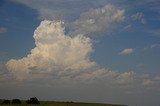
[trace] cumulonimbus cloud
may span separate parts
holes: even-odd
[[[34,73],[55,73],[59,74],[64,72],[62,71],[70,70],[74,69],[75,70],[83,68],[84,69],[90,67],[95,64],[94,62],[90,62],[89,57],[89,56],[92,51],[92,46],[90,38],[88,38],[82,35],[78,35],[72,38],[69,36],[64,35],[64,31],[63,22],[51,21],[45,20],[43,21],[42,21],[39,27],[35,30],[34,35],[35,42],[36,46],[35,48],[31,50],[31,54],[28,54],[27,57],[22,58],[17,60],[13,59],[7,62],[7,66],[10,71],[19,79],[25,79],[28,75],[34,71],[36,72]],[[39,70],[37,71],[34,70]]]
[[[105,81],[106,84],[130,85],[136,84],[143,85],[143,78],[141,76],[137,76],[134,72],[120,72],[109,70],[111,69],[102,68],[95,62],[90,60],[90,55],[93,51],[92,45],[92,41],[90,37],[83,35],[92,32],[100,31],[105,28],[106,30],[110,29],[110,25],[105,24],[116,23],[123,20],[122,16],[123,11],[117,9],[113,6],[109,5],[104,7],[100,9],[91,10],[90,12],[86,12],[81,18],[75,21],[77,29],[75,29],[76,32],[74,36],[65,35],[65,31],[64,22],[60,21],[54,21],[46,20],[42,21],[35,31],[33,36],[35,40],[36,47],[31,50],[30,54],[20,59],[13,59],[9,60],[6,64],[8,71],[12,74],[14,78],[20,81],[28,80],[41,79],[45,79],[45,80],[49,79],[48,83],[50,82],[61,81],[74,82],[76,81],[86,83],[90,82]],[[98,28],[84,29],[85,28],[89,27],[88,24],[83,22],[83,20],[90,19],[95,19],[93,25]],[[148,76],[146,79],[152,81]],[[151,83],[145,83],[144,85],[149,84],[153,84]],[[83,24],[84,24],[84,28],[83,28]],[[78,32],[81,31],[82,33]],[[93,18],[90,17],[93,16]]]
[[[59,21],[53,21],[45,20],[41,22],[41,23],[37,28],[34,33],[34,36],[36,47],[32,49],[30,54],[27,55],[27,56],[20,59],[13,59],[9,60],[6,64],[7,70],[8,68],[9,73],[11,73],[15,79],[19,81],[36,80],[36,79],[40,80],[44,80],[51,84],[54,83],[59,83],[63,82],[68,83],[75,83],[79,82],[86,83],[96,83],[97,81],[101,81],[108,85],[108,84],[115,85],[130,86],[136,85],[141,86],[147,86],[159,83],[159,79],[158,81],[151,78],[149,76],[144,78],[140,76],[138,76],[133,72],[132,71],[128,72],[119,72],[104,68],[102,68],[99,66],[94,62],[90,60],[90,54],[93,52],[91,39],[80,34],[72,37],[68,36],[64,34],[64,29],[63,22]]]
[[[12,73],[17,80],[24,80],[40,78],[48,77],[52,77],[52,81],[53,80],[58,77],[58,79],[73,80],[87,82],[85,81],[91,82],[95,80],[96,79],[104,79],[108,78],[116,83],[121,84],[129,83],[132,82],[132,77],[133,73],[129,72],[123,73],[115,72],[108,69],[102,68],[101,68],[94,62],[90,61],[89,57],[92,51],[93,51],[92,46],[91,39],[80,34],[73,37],[67,36],[64,33],[64,31],[63,22],[59,21],[55,21],[43,20],[38,28],[35,30],[34,35],[35,42],[36,46],[35,48],[31,50],[31,53],[21,59],[15,60],[17,59],[12,59],[7,62],[6,66],[10,73]]]
[[[22,80],[27,78],[31,76],[30,73],[54,73],[61,74],[66,72],[67,69],[69,73],[70,72],[75,71],[75,72],[83,70],[93,70],[96,65],[96,63],[90,61],[90,55],[93,50],[92,47],[92,43],[90,38],[85,35],[86,34],[92,32],[100,31],[104,29],[108,30],[113,26],[109,24],[114,24],[119,22],[123,20],[124,16],[123,13],[125,12],[122,10],[117,9],[115,6],[111,5],[107,5],[104,7],[92,10],[89,11],[82,14],[80,18],[73,22],[75,29],[73,32],[74,36],[65,35],[64,23],[61,21],[52,21],[46,20],[42,21],[38,28],[35,31],[33,36],[35,40],[36,47],[30,51],[32,52],[26,56],[28,57],[25,57],[17,60],[13,59],[9,60],[6,65],[8,69],[12,73],[17,77],[15,78]],[[95,21],[89,25],[85,22],[90,20],[91,20]],[[99,70],[98,73],[102,73]],[[92,28],[92,26],[94,27],[96,28]],[[87,30],[82,30],[85,29]],[[94,74],[96,73],[95,71]]]

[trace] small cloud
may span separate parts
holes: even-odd
[[[144,68],[145,66],[145,64],[141,63],[140,63],[135,66],[138,68]]]
[[[157,44],[153,44],[149,46],[144,47],[143,50],[148,50],[155,49],[159,49],[160,48],[160,44],[156,43]]]
[[[132,48],[127,48],[123,50],[118,54],[121,55],[129,55],[133,53],[134,51],[134,49]]]
[[[150,46],[151,50],[153,48],[160,48],[160,44],[154,44]]]
[[[3,27],[0,27],[0,33],[4,33],[7,32],[7,28]]]
[[[145,17],[144,19],[144,14],[140,12],[138,12],[136,13],[131,16],[132,20],[136,21],[140,21],[142,24],[146,24],[147,23]]]
[[[157,76],[153,79],[160,81],[160,76]]]
[[[153,85],[153,81],[150,79],[144,79],[142,83],[142,85],[147,86],[151,85],[152,83]]]
[[[133,82],[133,77],[135,73],[131,71],[132,72],[125,72],[121,74],[117,77],[117,83],[121,85],[125,85]]]
[[[145,18],[141,19],[141,23],[144,24],[146,24],[147,23],[145,19],[143,19]]]

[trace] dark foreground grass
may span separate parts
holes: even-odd
[[[111,104],[107,104],[93,103],[82,103],[68,102],[42,102],[39,104],[8,104],[10,105],[6,104],[2,105],[2,103],[0,106],[127,106],[125,105]]]

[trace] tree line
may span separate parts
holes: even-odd
[[[1,104],[22,104],[22,101],[19,99],[15,99],[11,100],[3,100]],[[40,101],[35,97],[33,97],[25,101],[27,105],[28,104],[40,104]]]

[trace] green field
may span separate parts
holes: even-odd
[[[16,106],[125,106],[125,105],[111,104],[107,104],[93,103],[82,103],[68,102],[42,102],[39,104],[34,105],[36,104],[27,104],[23,103],[18,105],[19,104],[11,104],[7,105],[7,104],[2,105],[2,103],[0,106],[13,106],[11,105]]]

